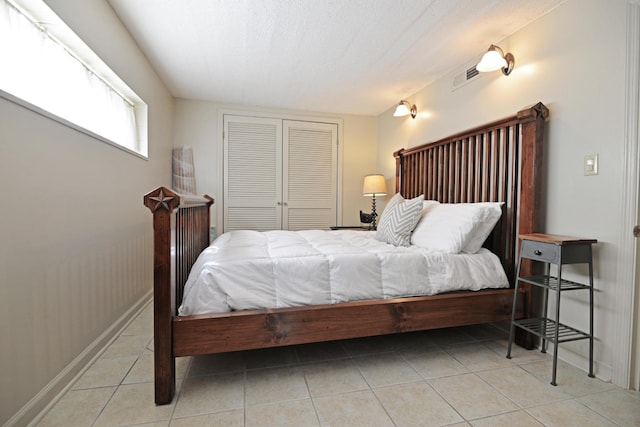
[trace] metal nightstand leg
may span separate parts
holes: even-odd
[[[553,359],[552,378],[551,385],[556,386],[557,360],[558,350],[559,346],[559,342],[558,335],[559,337],[560,313],[560,308],[561,294],[560,289],[561,279],[562,263],[559,263],[557,268],[558,268],[557,274],[558,286],[556,301],[555,327],[554,334],[554,350]]]

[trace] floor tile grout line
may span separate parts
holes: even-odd
[[[244,364],[243,379],[243,425],[246,427],[247,423],[247,393],[248,383],[247,372],[246,363]]]
[[[602,390],[599,392],[583,396],[577,397],[574,398],[574,400],[577,404],[581,405],[590,410],[594,412],[611,422],[617,426],[620,426],[620,424],[611,418],[606,414],[599,411],[597,411],[593,408],[590,407],[579,399],[581,399],[589,396],[593,396],[597,394],[602,394],[607,393],[612,391],[612,389],[608,389],[610,390]],[[640,398],[638,404],[640,405]]]
[[[397,424],[388,410],[375,392],[375,388],[371,388],[370,390],[376,400],[387,416],[392,423],[393,425],[397,427]]]
[[[104,412],[108,405],[110,403],[117,392],[119,387],[114,387],[114,390],[104,404],[99,412],[95,418],[91,423],[91,426],[95,426],[95,425],[100,417]]]
[[[139,360],[141,355],[142,355],[153,338],[148,341],[140,352],[136,357],[136,359],[128,371],[121,380],[119,384],[115,386],[115,388],[109,399],[107,401],[102,408],[100,412],[91,425],[94,426],[97,422],[108,406],[122,386],[132,385],[130,384],[123,384],[124,380],[135,364]],[[123,336],[120,332],[114,339],[110,344],[105,347],[103,353],[107,351],[110,346],[119,338]],[[123,327],[122,331],[126,330],[126,329],[137,317],[143,311],[146,305],[140,311],[127,325]],[[91,364],[92,367],[99,358]],[[138,384],[143,384],[147,382],[135,383]],[[137,336],[135,335],[126,335],[129,336]],[[120,357],[127,357],[125,356],[117,356]],[[175,411],[175,404],[174,409]]]
[[[308,396],[314,411],[315,417],[319,427],[321,424],[320,418],[315,400],[313,398],[309,385],[306,371],[303,370],[303,376],[307,390]]]
[[[548,402],[537,405],[535,405],[528,407],[523,407],[521,410],[525,412],[530,416],[541,424],[546,425],[545,423],[531,412],[532,409],[539,408],[557,403],[564,402],[572,401],[576,403],[581,404],[574,398],[570,398],[552,402]],[[607,417],[603,414],[585,406],[585,408],[589,410],[599,416],[609,421],[616,426],[621,427],[618,423],[614,421]]]
[[[139,355],[138,355],[133,363],[129,368],[120,381],[118,385],[118,387],[124,384],[124,382],[127,377],[137,363],[139,361],[142,354],[142,353]]]
[[[508,396],[500,390],[486,380],[482,377],[478,375],[475,376],[478,378],[492,389],[504,397],[509,401],[513,403],[514,405],[520,409],[524,409],[520,404]],[[526,374],[530,375],[527,371],[523,370]],[[499,369],[503,369],[505,368],[501,368]],[[486,372],[488,371],[484,371],[482,372]]]
[[[526,413],[537,421],[544,425],[545,423],[528,410],[545,406],[562,402],[566,402],[573,401],[578,403],[575,396],[572,396],[565,393],[568,397],[542,403],[531,405],[522,405],[517,402],[501,391],[493,386],[492,384],[487,382],[483,377],[477,376],[479,378],[503,396],[512,402],[521,410],[526,412]],[[518,366],[522,370],[528,375],[532,376],[536,381],[540,380],[529,372]],[[589,408],[593,412],[607,419],[609,419],[600,413]],[[614,424],[618,424],[614,422]]]
[[[173,407],[170,413],[169,420],[169,424],[170,426],[174,418],[175,412],[183,390],[187,376],[190,370],[193,363],[193,359],[194,358],[190,357],[187,368],[186,367],[184,378],[181,379],[181,383],[178,388],[177,379],[176,380],[176,388],[174,397],[173,402]],[[155,380],[154,383],[155,385]]]
[[[447,399],[427,380],[425,380],[425,381],[430,388],[448,405],[450,406],[455,413],[459,415],[461,419],[465,422],[467,422],[467,420],[459,410]],[[463,375],[465,374],[461,374],[459,375]]]

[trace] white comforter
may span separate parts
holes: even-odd
[[[415,247],[397,247],[375,240],[375,232],[309,230],[296,232],[286,231],[257,232],[253,231],[233,231],[222,235],[198,257],[185,286],[183,301],[179,311],[180,315],[215,313],[246,309],[271,308],[424,295],[431,295],[449,291],[509,287],[508,281],[498,258],[486,249],[474,254],[451,254]]]

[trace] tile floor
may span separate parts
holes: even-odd
[[[515,347],[511,361],[505,358],[507,341],[503,329],[487,325],[226,354],[177,359],[177,396],[170,405],[156,406],[153,402],[152,363],[152,310],[149,304],[61,399],[39,422],[39,426],[261,426],[576,426],[640,426],[640,393],[627,391],[597,379],[589,379],[584,371],[559,362],[557,388],[550,385],[551,361],[548,355]]]

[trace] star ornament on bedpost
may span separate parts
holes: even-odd
[[[153,211],[155,211],[161,206],[165,208],[167,210],[169,210],[169,206],[168,202],[170,202],[175,197],[165,196],[163,189],[160,189],[159,194],[158,196],[151,196],[150,199],[151,200],[156,202],[155,208],[154,206]]]
[[[386,185],[384,175],[380,174],[375,174],[371,175],[364,176],[363,191],[363,196],[372,196],[372,222],[371,227],[374,231],[377,227],[376,197],[377,196],[382,196],[386,195]]]
[[[152,192],[145,196],[145,204],[153,213],[162,208],[163,208],[170,212],[179,204],[179,199],[177,195],[163,187],[160,187]]]

